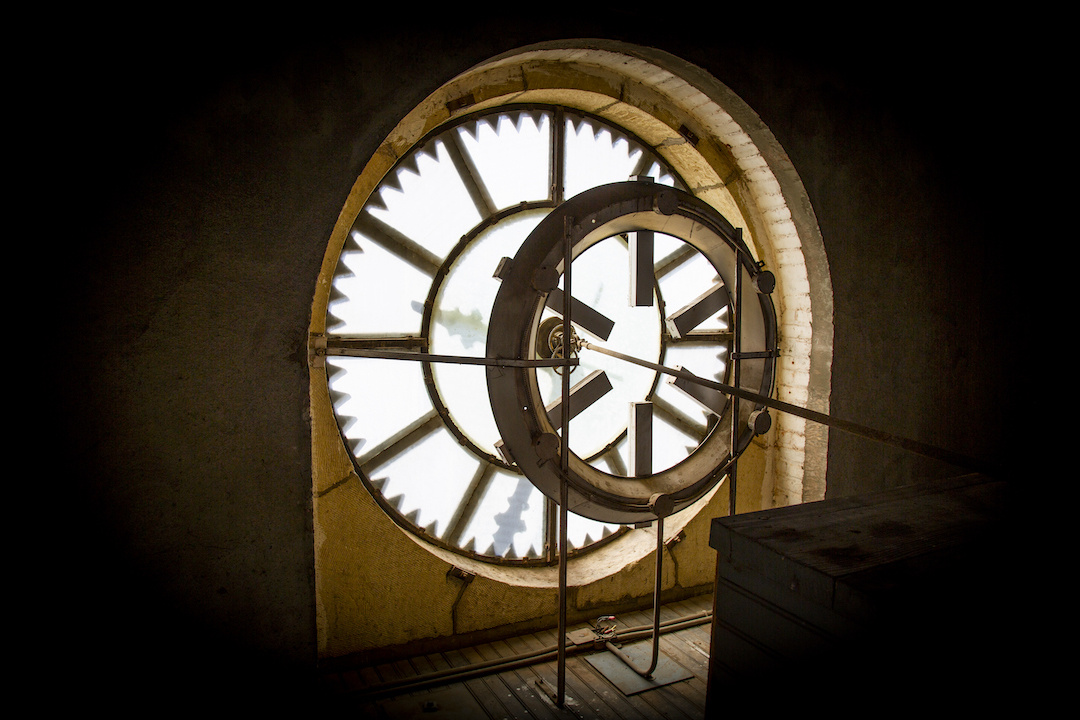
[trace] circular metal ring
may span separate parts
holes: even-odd
[[[739,287],[740,387],[768,396],[771,391],[775,370],[776,320],[771,298],[758,292],[753,281],[761,271],[739,234],[713,207],[689,194],[667,186],[645,182],[627,182],[595,187],[561,204],[540,223],[521,246],[502,282],[492,312],[487,341],[488,358],[535,360],[540,317],[549,292],[555,288],[564,269],[566,232],[570,234],[571,260],[597,242],[621,233],[648,230],[678,238],[704,255],[734,297]],[[754,437],[749,422],[751,413],[760,408],[749,402],[740,403],[734,448],[730,428],[733,403],[728,403],[717,424],[690,456],[670,469],[643,477],[620,477],[602,471],[570,452],[565,472],[559,457],[537,452],[537,438],[559,435],[546,413],[537,384],[535,368],[490,368],[487,377],[489,397],[504,449],[524,475],[548,497],[558,500],[563,481],[568,485],[568,511],[603,522],[629,523],[656,518],[650,499],[659,494],[670,497],[670,512],[676,512],[697,500],[721,480],[731,463]]]

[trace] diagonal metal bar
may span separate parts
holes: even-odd
[[[701,385],[719,390],[742,399],[749,400],[779,411],[842,430],[851,434],[874,440],[918,454],[943,461],[957,466],[992,474],[997,473],[997,468],[982,460],[842,419],[780,401],[758,393],[719,382],[705,379],[683,369],[668,367],[623,354],[582,340],[581,347],[592,350],[675,377],[681,377]]]
[[[368,472],[385,464],[418,441],[438,429],[441,425],[441,416],[433,409],[379,444],[357,459],[357,463],[364,471]]]
[[[444,145],[457,172],[473,202],[480,216],[484,218],[494,215],[497,209],[485,185],[479,172],[463,146],[458,132],[450,132],[445,137],[447,141]]]
[[[578,362],[577,358],[557,358],[528,360],[513,358],[491,358],[470,356],[444,355],[376,348],[339,347],[327,347],[325,351],[326,355],[415,361],[431,363],[447,363],[481,365],[501,367],[553,367],[576,366]]]
[[[430,276],[436,276],[442,264],[442,259],[434,255],[424,246],[366,212],[361,212],[357,218],[353,228],[372,240],[386,250]]]

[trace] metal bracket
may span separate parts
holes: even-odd
[[[327,340],[325,334],[313,334],[309,337],[308,350],[308,363],[310,367],[320,368],[325,367]]]

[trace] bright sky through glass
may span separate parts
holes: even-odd
[[[408,158],[375,192],[342,253],[328,315],[328,332],[370,338],[393,346],[401,336],[421,336],[425,304],[431,300],[427,350],[433,354],[485,357],[488,319],[500,283],[493,275],[501,258],[510,258],[550,209],[511,210],[524,202],[550,202],[553,114],[548,112],[498,114],[451,129]],[[537,557],[545,551],[545,497],[522,476],[492,462],[499,436],[488,401],[484,366],[432,362],[431,376],[450,423],[469,441],[464,444],[438,417],[419,362],[338,357],[328,360],[331,389],[342,430],[362,469],[392,506],[416,527],[461,548],[499,557]],[[657,381],[655,372],[598,353],[583,353],[572,383],[596,369],[606,373],[613,389],[573,420],[570,446],[580,457],[591,457],[615,442],[619,456],[596,460],[614,474],[628,463],[626,432],[629,402],[645,400],[656,385],[656,394],[685,417],[684,430],[660,417],[654,424],[656,472],[677,463],[699,442],[707,424],[704,412],[676,389]],[[628,303],[629,254],[625,237],[598,242],[574,261],[573,296],[615,321],[606,347],[654,362],[672,360],[713,375],[722,356],[716,345],[671,347],[662,359],[660,304],[635,308]],[[674,184],[654,158],[627,138],[591,120],[565,120],[565,198],[600,184],[624,181],[644,166],[659,183]],[[689,261],[659,280],[668,311],[686,304],[716,281],[710,264]],[[616,527],[572,515],[568,531],[572,547],[583,547],[612,532]],[[560,397],[561,379],[550,369],[540,369],[536,377],[547,401]],[[657,260],[679,246],[682,241],[657,236]],[[479,208],[469,190],[470,183],[486,191],[491,207]],[[470,236],[489,212],[507,211],[482,231]],[[435,297],[428,297],[440,263],[444,266]],[[471,238],[451,263],[445,261],[466,236]],[[700,329],[723,328],[724,318],[713,318]]]
[[[454,262],[440,291],[433,313],[431,335],[431,353],[482,357],[486,355],[487,323],[499,286],[499,281],[492,276],[501,258],[515,256],[520,245],[546,214],[547,210],[534,210],[513,215],[482,233]],[[488,403],[485,370],[482,366],[445,363],[433,367],[433,374],[440,393],[454,420],[467,436],[488,453],[495,454],[499,434]]]

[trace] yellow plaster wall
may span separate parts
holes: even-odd
[[[376,503],[353,470],[333,420],[325,375],[313,368],[311,388],[315,463],[314,515],[319,652],[323,658],[415,648],[462,635],[494,635],[551,626],[557,617],[558,595],[556,569],[488,566],[428,545],[396,525]],[[569,563],[569,615],[582,618],[619,608],[650,605],[655,567],[655,529],[641,528]],[[663,585],[665,592],[686,594],[711,588],[716,558],[707,542],[711,518],[728,514],[728,486],[722,485],[695,506],[666,520],[665,538],[683,537],[665,549]],[[755,442],[740,461],[739,511],[759,510],[764,455],[762,445]],[[467,585],[449,573],[456,565],[476,575]]]

